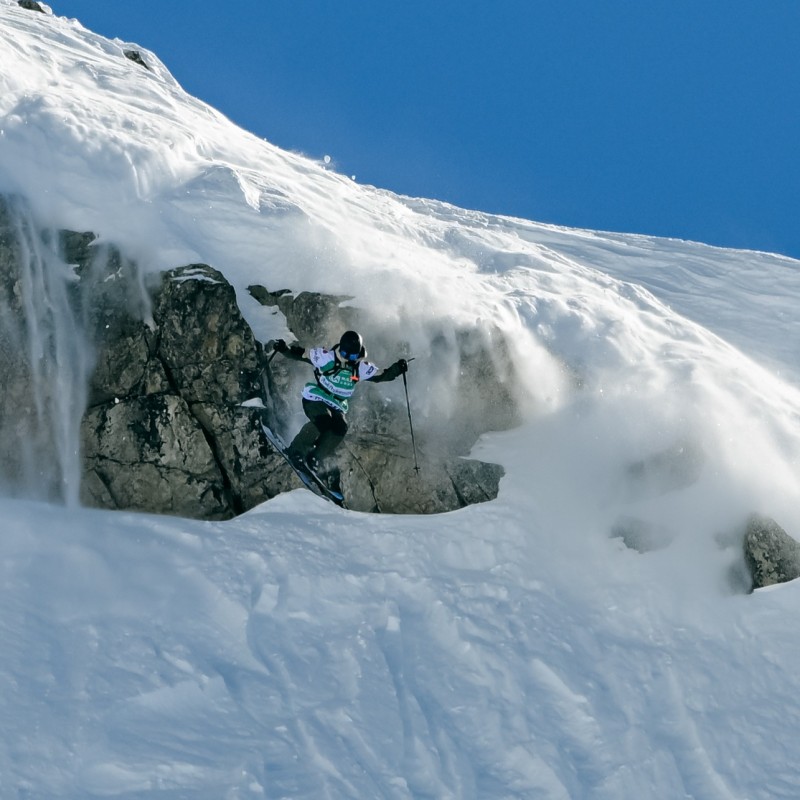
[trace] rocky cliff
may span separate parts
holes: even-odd
[[[0,205],[0,304],[4,322],[0,337],[0,365],[6,378],[0,414],[0,444],[4,451],[2,482],[6,491],[55,499],[79,498],[82,503],[103,508],[130,509],[210,519],[230,518],[281,492],[302,486],[296,476],[263,435],[262,423],[287,436],[299,401],[296,390],[304,365],[270,358],[271,343],[257,341],[240,311],[234,289],[219,270],[203,264],[186,265],[146,278],[120,251],[88,232],[41,231],[19,201],[6,198]],[[404,406],[384,400],[377,386],[364,386],[339,461],[344,491],[353,510],[429,514],[496,497],[502,468],[457,456],[457,452],[475,437],[455,425],[451,445],[434,456],[421,440],[419,474],[414,470]],[[342,299],[305,292],[297,294],[253,285],[251,294],[284,316],[288,327],[305,346],[336,340],[342,328],[358,324],[358,309],[342,307]],[[490,400],[470,403],[487,428],[514,424],[513,397],[495,393]],[[460,331],[464,371],[487,369],[480,359],[480,337]],[[473,374],[468,385],[481,385]]]

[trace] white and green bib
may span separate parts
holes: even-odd
[[[348,410],[349,400],[359,382],[374,377],[378,368],[369,362],[361,361],[354,365],[348,364],[339,360],[334,352],[325,348],[319,347],[310,349],[308,356],[315,368],[315,381],[306,384],[302,393],[303,398],[313,401],[320,401],[344,413]]]

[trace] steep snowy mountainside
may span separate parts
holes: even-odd
[[[0,514],[8,527],[0,545],[4,734],[0,741],[0,786],[19,798],[276,798],[487,798],[629,800],[681,796],[714,800],[791,798],[798,785],[796,660],[800,650],[792,622],[800,584],[748,596],[727,596],[703,574],[710,553],[685,546],[642,557],[593,535],[575,543],[564,515],[550,519],[516,487],[502,503],[477,506],[424,523],[420,518],[340,514],[303,491],[283,496],[231,523],[221,524],[57,508],[0,500]]]
[[[798,582],[746,595],[739,526],[753,509],[772,514],[789,532],[800,533],[800,397],[797,361],[798,262],[645,237],[572,230],[482,214],[367,187],[244,132],[179,87],[155,55],[140,48],[149,70],[124,57],[128,44],[96,36],[71,19],[25,11],[12,0],[0,0],[0,192],[23,195],[40,227],[96,231],[152,271],[205,261],[226,274],[256,335],[265,340],[282,328],[245,290],[249,284],[347,295],[374,313],[368,334],[388,356],[392,342],[404,341],[417,358],[410,376],[415,423],[451,402],[458,361],[447,346],[463,328],[497,328],[510,344],[531,403],[519,428],[481,437],[473,454],[506,467],[497,500],[433,517],[345,513],[303,491],[285,494],[226,524],[108,513],[0,498],[0,796],[29,800],[98,797],[212,800],[256,798],[461,798],[786,800],[800,796]],[[624,544],[618,531],[644,531],[652,547],[641,553]]]
[[[275,289],[312,290],[353,297],[350,302],[372,313],[369,337],[384,364],[400,341],[416,358],[413,402],[421,424],[440,425],[459,408],[450,388],[461,367],[455,342],[463,329],[500,331],[519,368],[518,378],[533,414],[566,412],[590,398],[603,401],[589,413],[597,429],[624,427],[636,441],[640,457],[684,439],[697,442],[745,485],[763,486],[770,496],[796,484],[793,475],[800,444],[797,433],[797,337],[776,333],[763,319],[785,323],[791,335],[797,324],[793,298],[800,292],[797,262],[773,256],[716,249],[691,243],[565,229],[467,211],[430,200],[414,200],[360,185],[312,160],[282,151],[240,129],[206,105],[186,95],[154,54],[141,50],[149,70],[123,57],[128,45],[98,37],[73,20],[25,11],[10,0],[4,0],[0,55],[0,189],[26,196],[40,225],[93,231],[123,247],[146,271],[203,261],[221,270],[237,289],[241,309],[260,339],[283,333],[271,310],[259,306],[245,290],[253,282]],[[770,463],[769,478],[756,464]]]
[[[786,335],[776,353],[775,339],[746,324],[748,307],[755,303],[793,333],[798,322],[788,301],[800,284],[797,262],[763,254],[727,252],[695,244],[563,229],[465,211],[431,201],[416,201],[357,184],[311,160],[278,149],[231,124],[216,111],[184,93],[155,54],[142,50],[149,71],[122,56],[131,45],[92,34],[74,20],[22,11],[12,0],[3,0],[0,115],[2,122],[1,188],[28,196],[41,220],[58,227],[94,231],[117,241],[149,270],[197,261],[211,262],[239,286],[267,281],[272,288],[299,288],[354,295],[357,305],[379,307],[382,320],[404,321],[449,318],[461,323],[509,314],[501,323],[515,328],[516,307],[509,297],[517,273],[544,271],[550,283],[560,273],[573,275],[562,289],[575,295],[598,280],[597,271],[642,285],[677,312],[710,329],[745,352],[779,366],[796,380],[797,336]],[[268,328],[263,312],[242,298],[256,330]],[[662,280],[663,267],[680,261],[680,281]]]
[[[706,328],[793,383],[800,382],[797,366],[800,355],[800,322],[790,300],[800,288],[800,261],[770,253],[724,249],[695,242],[630,234],[570,229],[523,220],[497,217],[455,208],[430,200],[396,198],[426,216],[436,217],[442,225],[453,224],[453,229],[443,237],[458,254],[476,263],[482,273],[505,273],[537,266],[560,272],[574,272],[593,282],[597,277],[595,271],[644,288],[673,311]],[[775,337],[773,327],[763,325],[763,316],[772,320],[786,335]]]
[[[796,336],[775,333],[763,318],[796,327],[793,299],[800,291],[797,263],[770,255],[720,250],[691,243],[565,229],[467,211],[430,200],[415,200],[361,185],[306,158],[280,150],[242,130],[182,90],[154,54],[142,51],[148,70],[124,57],[125,44],[95,35],[73,20],[25,11],[10,0],[3,0],[0,57],[0,190],[24,195],[40,225],[93,231],[123,247],[147,271],[204,261],[221,270],[237,289],[241,307],[259,339],[275,335],[275,316],[250,298],[245,287],[256,282],[273,289],[313,290],[353,297],[350,302],[372,313],[369,335],[384,362],[399,341],[417,357],[415,405],[421,421],[457,413],[458,400],[448,388],[459,371],[459,351],[451,346],[463,329],[499,330],[519,367],[519,378],[534,414],[552,413],[585,397],[601,398],[605,427],[616,419],[642,422],[641,450],[664,447],[677,437],[699,441],[727,465],[745,463],[754,451],[772,464],[770,475],[791,475],[800,445],[794,429],[798,405]],[[759,485],[764,471],[754,470],[752,481]]]

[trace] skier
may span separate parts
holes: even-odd
[[[307,352],[299,345],[288,346],[284,340],[277,340],[273,346],[274,350],[293,360],[309,363],[314,367],[314,381],[307,382],[302,391],[302,408],[309,420],[301,429],[287,449],[288,456],[302,468],[308,468],[324,480],[328,477],[335,481],[335,476],[326,476],[321,472],[346,435],[348,427],[345,417],[351,396],[360,381],[369,381],[375,383],[394,380],[408,370],[408,362],[401,358],[380,373],[375,365],[365,360],[367,354],[360,334],[351,330],[344,333],[334,348],[314,347]]]

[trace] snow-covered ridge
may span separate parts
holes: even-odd
[[[300,274],[309,290],[352,293],[361,305],[380,304],[381,316],[420,315],[469,319],[498,315],[498,307],[517,313],[508,297],[518,271],[546,291],[551,285],[564,296],[581,295],[595,280],[595,271],[639,284],[681,314],[796,377],[798,322],[788,299],[800,288],[798,263],[782,257],[720,250],[684,242],[563,229],[465,211],[433,201],[416,201],[357,184],[311,160],[282,151],[236,127],[211,108],[185,94],[156,55],[133,44],[108,40],[84,29],[77,21],[23,11],[11,0],[4,0],[0,70],[1,189],[29,195],[43,221],[58,227],[108,234],[149,269],[167,269],[181,263],[208,261],[242,284],[269,281],[277,288],[294,287]],[[752,303],[774,315],[787,332],[777,353],[774,339],[746,323]],[[131,46],[142,52],[151,70],[144,70],[122,55]],[[662,271],[680,261],[680,281],[663,280]]]
[[[12,797],[281,797],[604,798],[786,798],[798,795],[797,584],[750,596],[735,595],[727,573],[741,561],[734,543],[738,523],[753,509],[772,514],[789,532],[799,532],[798,262],[774,256],[721,250],[696,244],[559,228],[481,214],[366,187],[250,135],[181,90],[154,54],[92,34],[70,19],[24,11],[11,0],[0,0],[0,191],[26,196],[41,226],[96,231],[152,271],[203,261],[222,271],[240,290],[240,303],[257,336],[268,338],[276,321],[243,291],[250,284],[352,295],[354,304],[375,310],[373,338],[407,340],[415,353],[413,407],[422,419],[446,397],[454,365],[430,335],[495,324],[513,344],[532,404],[521,428],[484,437],[474,453],[507,468],[498,500],[430,520],[341,514],[301,492],[279,497],[231,524],[208,524],[0,501],[0,705],[5,723],[0,744],[0,794]],[[690,474],[634,481],[631,466],[683,445],[704,457]],[[640,556],[609,537],[617,522],[630,519],[664,532],[665,548]],[[128,46],[141,50],[150,71],[123,57]]]

